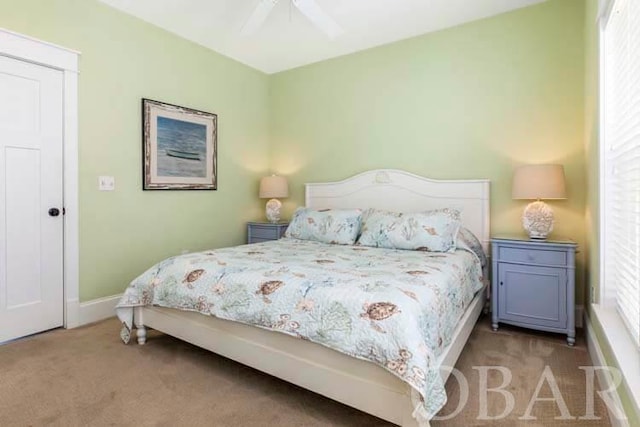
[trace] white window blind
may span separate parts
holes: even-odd
[[[603,162],[604,168],[602,176],[604,225],[603,238],[605,246],[604,259],[604,283],[606,296],[611,296],[619,313],[627,325],[637,345],[640,346],[640,0],[616,0],[604,29],[603,105],[602,118],[604,129]]]

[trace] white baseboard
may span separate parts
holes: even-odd
[[[586,335],[585,333],[588,350],[594,366],[606,366],[607,364],[600,346],[596,338],[590,319],[587,316],[586,321]],[[596,371],[596,375],[601,389],[607,389],[612,388],[611,378],[603,371]],[[619,419],[611,409],[607,407],[609,413],[609,417],[612,427],[629,427],[629,421],[626,419]],[[623,407],[617,390],[611,396],[613,402],[619,409],[620,413],[624,413]]]
[[[79,304],[78,317],[78,326],[100,321],[115,316],[115,308],[122,295],[123,294],[119,294],[84,302]]]
[[[583,328],[584,324],[584,306],[580,305],[576,305],[575,308],[575,324],[576,328]]]

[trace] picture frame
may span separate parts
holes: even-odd
[[[143,190],[217,190],[217,139],[218,123],[216,114],[201,111],[149,99],[143,97],[142,102],[143,176]]]

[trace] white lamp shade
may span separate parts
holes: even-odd
[[[562,165],[525,165],[516,169],[513,177],[512,194],[512,199],[566,199],[566,190],[564,170]]]
[[[288,184],[286,178],[281,176],[273,175],[266,177],[262,178],[260,184],[259,197],[271,199],[272,198],[284,198],[288,197]]]

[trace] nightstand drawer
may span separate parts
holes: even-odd
[[[280,239],[284,234],[289,224],[285,222],[274,223],[258,222],[249,222],[247,225],[247,243],[257,243],[267,241],[272,241]]]
[[[280,234],[281,230],[279,227],[271,226],[251,225],[251,237],[257,239],[276,240],[280,238]]]
[[[530,264],[565,266],[567,265],[567,255],[566,251],[541,250],[533,249],[525,249],[510,247],[499,247],[498,260],[502,262],[510,262]]]
[[[275,239],[260,238],[252,237],[251,241],[249,243],[253,244],[254,243],[270,242],[274,240]]]

